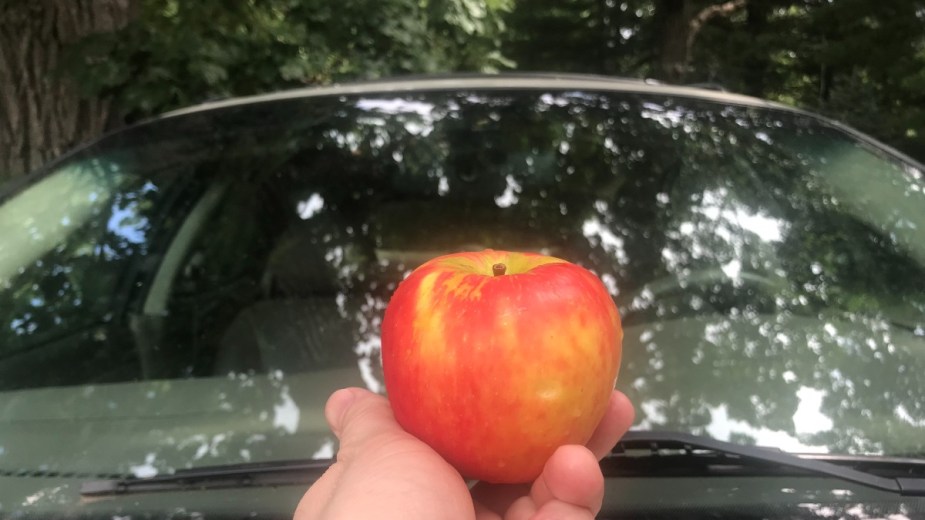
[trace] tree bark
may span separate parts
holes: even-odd
[[[712,19],[719,16],[728,16],[746,5],[746,0],[731,0],[696,9],[693,0],[658,0],[656,13],[660,20],[660,50],[659,71],[662,79],[677,83],[683,82],[690,68],[694,43],[702,27]]]
[[[687,48],[689,25],[691,18],[691,0],[659,0],[656,5],[656,15],[658,19],[659,35],[659,54],[658,71],[661,79],[673,83],[682,82],[687,72],[688,62],[688,52]]]
[[[704,25],[712,19],[718,16],[728,16],[746,5],[746,0],[731,0],[723,3],[711,5],[700,10],[688,23],[688,28],[686,46],[686,55],[685,64],[689,65],[691,61],[693,46],[697,36]]]
[[[76,85],[58,72],[65,47],[92,33],[113,31],[125,26],[134,14],[134,0],[0,0],[0,182],[33,170],[76,145],[100,135],[104,131],[112,105],[111,100],[82,97]]]
[[[746,59],[741,65],[743,72],[743,82],[745,86],[745,93],[757,97],[765,97],[767,88],[767,76],[771,66],[771,61],[767,50],[760,46],[754,46],[745,53]],[[746,25],[747,33],[757,38],[764,35],[768,30],[768,18],[771,8],[769,0],[750,0],[746,8]]]

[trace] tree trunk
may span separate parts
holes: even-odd
[[[743,69],[743,81],[745,88],[744,93],[758,97],[765,97],[767,88],[767,74],[771,67],[771,61],[767,50],[761,46],[755,45],[744,54],[748,58],[741,65]],[[756,38],[764,35],[768,30],[768,18],[771,8],[768,0],[750,0],[746,8],[746,32]]]
[[[134,0],[0,0],[0,182],[31,171],[76,145],[98,136],[104,131],[111,107],[111,101],[106,99],[88,99],[81,96],[76,85],[58,73],[62,53],[67,46],[92,33],[113,31],[124,27],[134,13]]]
[[[719,16],[728,16],[746,5],[746,0],[731,0],[697,9],[693,4],[693,0],[659,0],[656,5],[656,13],[659,19],[660,48],[659,71],[662,79],[675,83],[683,82],[690,69],[693,46],[702,27],[712,19]]]
[[[728,16],[740,9],[746,5],[746,0],[730,0],[725,2],[708,6],[702,9],[692,18],[688,24],[687,40],[686,47],[686,59],[685,64],[689,65],[692,60],[692,56],[693,46],[696,39],[704,25],[717,16]]]
[[[674,83],[682,82],[687,72],[688,51],[687,46],[691,13],[691,0],[659,0],[656,5],[657,22],[659,29],[659,58],[658,65],[659,79]]]

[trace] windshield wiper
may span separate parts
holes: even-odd
[[[261,486],[296,485],[300,484],[309,485],[319,478],[333,461],[325,459],[319,460],[304,459],[275,462],[247,463],[177,470],[173,473],[142,478],[131,476],[119,478],[86,481],[81,484],[80,495],[88,497],[98,497],[150,492],[180,491],[194,489],[216,489]]]
[[[729,475],[746,476],[764,476],[800,474],[833,478],[904,496],[925,496],[925,459],[812,455],[795,455],[776,449],[738,444],[680,432],[630,431],[622,438],[611,454],[602,464],[606,476],[664,476],[668,474],[692,476]],[[891,476],[883,476],[855,469],[863,467]]]
[[[897,459],[842,456],[806,455],[798,456],[774,449],[743,445],[679,432],[631,431],[625,435],[602,465],[606,476],[635,476],[650,477],[728,475],[743,476],[810,475],[834,478],[905,496],[925,496],[925,459]],[[213,489],[279,485],[310,485],[330,466],[331,460],[291,460],[276,462],[248,463],[178,470],[174,473],[143,478],[133,476],[83,482],[80,495],[90,497],[197,489]],[[858,470],[853,467],[869,467],[895,475],[886,477]]]

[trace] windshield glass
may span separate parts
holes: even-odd
[[[242,105],[166,118],[108,137],[4,199],[0,212],[0,471],[45,470],[147,476],[184,467],[334,455],[322,412],[326,397],[336,388],[356,384],[384,393],[378,355],[379,325],[390,294],[413,267],[441,253],[488,248],[537,251],[581,264],[600,276],[619,306],[625,326],[624,361],[617,386],[637,404],[637,429],[677,430],[799,452],[925,454],[925,198],[923,172],[811,116],[787,111],[668,96],[582,91],[471,91],[300,98]]]

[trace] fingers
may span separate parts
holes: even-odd
[[[328,399],[325,409],[325,417],[333,433],[338,437],[340,444],[338,455],[339,460],[366,441],[378,435],[403,432],[395,420],[388,402],[384,397],[360,388],[346,388],[337,391]]]
[[[354,401],[359,393],[361,389],[349,388],[345,388],[336,391],[329,397],[324,410],[326,420],[333,433],[339,437],[342,430],[342,425],[344,421],[346,412]]]
[[[584,508],[595,514],[600,510],[604,493],[604,479],[596,457],[584,446],[569,445],[560,447],[547,462],[540,477],[533,484],[530,494],[533,501],[540,509],[549,502],[558,501]]]
[[[597,461],[607,455],[622,435],[630,428],[635,416],[634,408],[626,396],[620,392],[613,391],[604,416],[586,446],[561,446],[548,460],[540,477],[534,483],[530,492],[531,500],[519,501],[512,505],[512,510],[518,508],[520,517],[533,519],[550,518],[592,518],[600,511],[604,493],[604,479]]]
[[[512,505],[504,520],[593,520],[594,514],[589,510],[575,505],[557,501],[549,502],[538,508],[528,497],[517,501]]]
[[[324,518],[420,518],[473,519],[475,512],[465,482],[456,470],[428,446],[403,430],[396,421],[387,400],[383,397],[359,388],[347,388],[333,393],[325,405],[325,417],[331,429],[340,441],[337,460],[305,494],[297,509],[297,520]]]
[[[586,445],[596,458],[600,459],[606,456],[632,424],[635,414],[633,406],[627,397],[619,391],[614,391],[611,396],[607,410],[602,420]]]
[[[530,517],[530,520],[560,520],[564,519],[573,520],[594,520],[595,514],[586,509],[562,502],[550,502],[541,507],[535,514]]]
[[[476,517],[480,520],[485,520],[498,518],[511,508],[513,503],[519,498],[528,496],[530,489],[529,484],[491,484],[484,482],[478,482],[471,490],[471,494],[474,501],[477,505],[480,512]]]
[[[472,490],[473,498],[481,504],[481,518],[498,518],[502,516],[509,519],[532,518],[534,514],[560,511],[566,506],[549,504],[561,502],[592,514],[599,512],[603,498],[603,478],[597,461],[607,455],[619,439],[631,426],[635,413],[632,405],[624,394],[613,391],[603,418],[585,447],[572,445],[560,447],[547,462],[541,475],[528,490],[526,486],[502,486],[479,483]]]

